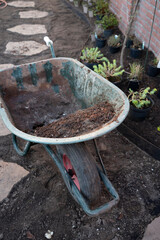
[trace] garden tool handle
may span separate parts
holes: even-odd
[[[50,37],[46,36],[45,35],[44,40],[45,42],[48,47],[50,47],[50,44],[53,45],[53,41],[48,38]]]
[[[45,42],[48,47],[50,47],[51,53],[53,58],[57,57],[55,55],[55,54],[53,46],[53,41],[48,38],[50,37],[46,36],[45,35],[44,40]]]

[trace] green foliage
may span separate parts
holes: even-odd
[[[108,44],[108,46],[116,47],[120,47],[121,46],[121,42],[120,35],[113,35],[109,37],[107,42]]]
[[[95,10],[94,11],[95,15],[101,15],[102,16],[103,15],[108,11],[109,7],[108,2],[104,0],[98,0],[96,1]]]
[[[133,41],[132,49],[133,48],[141,50],[142,48],[142,44],[138,39],[134,38]]]
[[[141,64],[139,64],[135,62],[131,64],[130,65],[130,71],[129,78],[132,79],[141,80],[142,78],[143,70],[143,66],[142,68]]]
[[[153,66],[157,67],[157,65],[159,61],[157,58],[154,58],[151,63]]]
[[[141,109],[146,108],[150,106],[151,102],[148,98],[148,95],[152,95],[158,90],[155,88],[152,90],[150,90],[150,87],[148,87],[144,89],[140,89],[139,91],[134,92],[133,90],[129,89],[129,93],[128,97],[130,101],[133,105],[134,106],[138,109]]]
[[[102,61],[107,61],[109,60],[105,57],[103,55],[98,48],[98,47],[94,48],[86,48],[82,50],[82,56],[79,58],[82,60],[89,63],[98,63]]]
[[[118,21],[115,15],[111,13],[106,15],[102,18],[102,20],[97,21],[98,24],[102,24],[101,25],[104,30],[113,28],[114,27],[118,25]]]
[[[160,131],[160,126],[159,127],[158,125],[157,130]]]
[[[116,61],[114,58],[113,63],[110,63],[109,60],[107,62],[103,62],[102,66],[101,64],[98,64],[98,68],[95,64],[93,67],[95,72],[99,74],[103,77],[107,79],[107,78],[114,77],[118,77],[122,75],[124,71],[125,70],[121,69],[121,66],[117,67]]]

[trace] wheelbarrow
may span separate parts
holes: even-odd
[[[129,108],[129,101],[125,94],[116,86],[91,70],[75,59],[62,57],[56,58],[54,53],[53,42],[46,37],[45,40],[51,51],[53,58],[27,64],[16,66],[12,68],[4,70],[0,72],[0,114],[7,128],[11,131],[13,138],[13,145],[18,154],[22,156],[26,155],[32,145],[41,143],[57,166],[71,195],[80,205],[85,212],[91,216],[96,216],[109,210],[119,202],[119,195],[108,178],[101,158],[99,157],[100,164],[96,163],[94,158],[88,149],[85,142],[93,139],[97,152],[98,150],[95,139],[111,131],[121,124],[128,114]],[[113,119],[96,129],[78,136],[70,137],[56,138],[38,137],[31,133],[26,131],[25,127],[34,128],[35,124],[43,125],[45,121],[51,120],[56,111],[50,102],[51,95],[71,100],[69,101],[72,103],[76,102],[76,109],[87,108],[107,100],[113,106],[115,114]],[[107,200],[107,202],[93,209],[92,205],[99,200],[101,193],[101,187],[102,183],[111,196],[111,200]],[[17,139],[17,137],[26,141],[24,149],[20,149]],[[25,104],[29,101],[32,101],[32,109]],[[44,98],[48,104],[48,108],[45,107]],[[66,102],[64,100],[66,107],[66,112],[68,111]],[[44,122],[37,123],[42,118]],[[35,97],[39,96],[38,101]]]

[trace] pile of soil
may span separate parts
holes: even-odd
[[[46,126],[40,127],[35,130],[35,134],[38,136],[43,137],[53,138],[68,137],[72,137],[88,133],[88,132],[99,128],[104,124],[111,120],[114,116],[115,115],[113,107],[107,102],[102,102],[91,107],[83,110],[79,110],[74,113],[69,115],[54,122]]]

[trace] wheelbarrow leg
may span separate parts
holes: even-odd
[[[23,151],[19,149],[21,148],[18,147],[17,138],[17,136],[13,134],[12,135],[12,139],[14,148],[16,151],[20,156],[25,156],[28,152],[31,146],[32,145],[34,145],[30,142],[27,142],[25,146]]]

